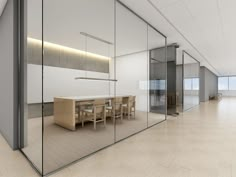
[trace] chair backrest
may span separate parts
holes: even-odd
[[[112,108],[115,110],[120,110],[122,107],[122,97],[115,97],[117,98],[113,98],[111,101]]]
[[[105,99],[97,99],[93,101],[93,105],[97,106],[101,105],[105,105]]]
[[[93,101],[93,105],[95,110],[96,108],[96,113],[100,113],[104,111],[105,111],[105,106],[106,100],[104,99],[97,99]]]
[[[128,104],[129,100],[129,97],[123,97],[122,100],[123,104]]]
[[[129,96],[128,101],[130,106],[134,106],[136,101],[136,96]]]

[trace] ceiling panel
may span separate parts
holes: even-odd
[[[179,44],[181,49],[186,50],[199,60],[201,64],[207,67],[218,75],[236,75],[236,63],[234,43],[236,40],[236,22],[235,18],[236,14],[236,0],[156,0],[142,0],[138,1],[130,0],[122,0],[125,4],[142,16],[154,26],[167,35],[169,43],[175,42]]]

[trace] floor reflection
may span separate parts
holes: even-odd
[[[64,166],[96,151],[114,143],[114,125],[111,119],[108,118],[106,127],[104,127],[103,123],[97,124],[97,128],[95,131],[93,128],[93,123],[88,121],[82,129],[81,124],[77,125],[76,131],[71,131],[54,124],[53,116],[44,117],[44,172],[47,173]],[[123,119],[123,121],[117,120],[116,123],[116,140],[118,141],[125,138],[130,135],[147,128],[147,112],[136,111],[136,115],[135,119]],[[34,118],[29,120],[29,146],[23,149],[25,152],[30,155],[31,159],[35,164],[37,166],[41,167],[41,153],[41,141],[37,141],[41,138],[41,122],[41,118]],[[148,125],[150,126],[162,121],[165,120],[165,115],[153,113],[148,113]],[[34,150],[38,149],[38,151]]]

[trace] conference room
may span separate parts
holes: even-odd
[[[22,142],[22,151],[40,173],[46,175],[76,161],[161,122],[166,120],[166,102],[167,98],[166,93],[167,66],[166,59],[166,37],[155,28],[149,24],[128,8],[118,1],[110,0],[100,0],[98,4],[91,0],[73,0],[69,2],[65,0],[56,0],[44,1],[43,7],[40,0],[28,0],[28,9],[27,56],[24,62],[25,69],[24,78],[25,106]]]

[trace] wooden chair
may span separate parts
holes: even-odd
[[[134,96],[130,96],[128,97],[123,97],[123,102],[122,106],[123,108],[123,113],[128,116],[128,119],[130,119],[130,115],[131,117],[133,112],[133,118],[135,118],[136,108],[136,97]]]
[[[81,101],[83,102],[77,102],[76,105],[76,114],[75,112],[76,118],[76,123],[82,123],[82,119],[83,111],[84,110],[89,107],[91,108],[93,104],[93,102],[89,101],[91,102],[85,101]]]
[[[84,122],[87,121],[92,121],[94,125],[94,129],[96,130],[96,124],[100,122],[103,122],[105,127],[106,125],[106,108],[105,99],[97,99],[93,101],[92,104],[91,108],[86,108],[82,110],[82,127],[84,127]]]
[[[108,112],[108,116],[110,116],[112,118],[113,122],[114,124],[115,122],[115,120],[119,118],[120,118],[121,122],[123,119],[123,112],[122,101],[122,97],[117,97],[112,99],[111,100],[111,104],[106,108]]]

